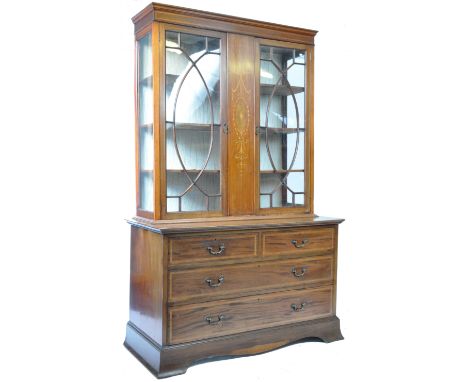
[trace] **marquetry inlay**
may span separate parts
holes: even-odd
[[[243,173],[247,165],[248,153],[248,128],[251,122],[251,113],[248,101],[245,100],[250,100],[251,95],[251,91],[246,88],[243,76],[240,76],[236,86],[232,93],[232,103],[234,107],[234,130],[235,139],[234,137],[236,153],[235,152],[234,157],[238,162],[239,173]]]

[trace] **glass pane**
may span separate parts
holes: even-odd
[[[220,54],[220,40],[217,38],[208,38],[208,51],[213,54]]]
[[[305,80],[304,65],[302,65],[294,63],[295,64],[291,64],[288,70],[287,75],[288,80],[291,86],[305,87]]]
[[[220,39],[197,35],[175,32],[166,32],[166,128],[167,212],[200,211],[212,211],[221,209],[220,122],[221,109],[220,100]]]
[[[139,51],[138,53],[139,71],[138,75],[140,80],[148,78],[152,75],[152,55],[151,36],[151,32],[142,38],[138,42]]]
[[[297,134],[296,129],[294,129],[286,134],[278,130],[270,129],[267,136],[265,132],[260,133],[260,170],[272,172],[274,169],[283,171],[292,170],[304,170],[304,131]],[[268,138],[268,146],[266,141]]]
[[[260,204],[261,208],[288,207],[304,205],[304,172],[291,172],[286,175],[277,173],[266,173],[261,173],[260,200]]]
[[[270,60],[271,58],[272,47],[266,46],[262,46],[261,45],[260,50],[261,59]]]
[[[151,34],[147,34],[137,42],[138,62],[138,81],[137,85],[139,134],[139,184],[139,208],[148,211],[152,211],[154,207],[153,204],[153,193],[154,183],[153,179],[154,159],[153,124],[153,79]]]
[[[295,50],[295,63],[301,64],[305,64],[305,51],[303,50]]]
[[[189,56],[194,60],[202,55],[206,51],[207,37],[197,35],[181,33],[180,36],[180,45],[182,50]]]
[[[198,128],[191,125],[176,124],[175,138],[180,156],[186,169],[201,169],[210,150],[211,136],[212,136],[210,125],[203,126]],[[166,123],[166,166],[168,170],[177,169],[183,170],[182,164],[177,153],[174,141],[174,131],[172,123]],[[219,126],[213,129],[213,143],[211,149],[211,153],[208,162],[206,166],[206,170],[220,170],[220,133]]]
[[[220,204],[220,185],[219,172],[211,171],[204,171],[197,182],[198,187],[192,187],[188,192],[184,194],[185,190],[191,185],[191,181],[198,175],[198,172],[189,172],[190,180],[183,171],[167,171],[167,212],[190,211],[198,211],[202,210],[209,211],[219,210],[221,208]],[[219,196],[213,196],[207,197],[206,194]],[[199,190],[203,190],[203,193]]]
[[[260,102],[259,106],[260,118],[260,129],[259,133],[260,149],[260,208],[288,207],[304,205],[305,146],[305,51],[288,48],[261,46],[260,51]]]
[[[142,170],[144,171],[140,171],[140,209],[148,211],[153,211],[153,175],[152,171],[150,172]]]
[[[269,60],[267,61],[262,59],[260,64],[261,68],[260,75],[262,84],[268,84],[275,85],[278,80],[281,77],[281,73],[277,67]]]
[[[166,34],[166,47],[169,48],[180,48],[179,35],[179,33],[175,32],[167,31]]]
[[[140,142],[140,170],[151,171],[153,170],[154,162],[154,148],[153,135],[153,131],[152,127],[140,127],[140,134],[139,138]]]

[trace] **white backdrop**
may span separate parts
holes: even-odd
[[[277,381],[291,379],[325,381],[466,380],[467,312],[467,218],[468,31],[464,1],[343,1],[317,0],[265,1],[167,0],[168,3],[320,30],[316,40],[316,213],[347,218],[340,228],[338,311],[345,340],[331,344],[311,343],[297,345],[263,355],[195,366],[173,381]],[[1,1],[0,6],[0,175],[0,222],[1,381],[81,381],[86,380],[151,381],[155,378],[122,347],[128,304],[129,228],[123,219],[134,213],[133,63],[133,28],[130,17],[146,5],[146,1]]]

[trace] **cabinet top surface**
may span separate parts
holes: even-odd
[[[224,30],[232,32],[237,30],[233,28],[256,28],[273,30],[280,32],[298,34],[312,39],[318,31],[309,29],[296,27],[245,18],[187,8],[158,3],[151,3],[131,19],[135,25],[148,17],[152,17],[153,21],[170,22],[168,23],[185,24],[190,19],[200,19],[210,20],[213,24],[214,29]]]
[[[246,216],[224,217],[197,219],[153,220],[137,217],[127,220],[132,225],[137,226],[159,233],[165,234],[180,233],[202,232],[235,230],[250,230],[272,228],[303,227],[340,224],[345,219],[318,216],[304,215],[298,215],[259,216],[250,215]]]

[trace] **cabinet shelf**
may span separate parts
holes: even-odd
[[[284,85],[278,85],[276,88],[274,95],[279,96],[287,96],[291,95],[291,92],[288,86]],[[263,95],[271,95],[275,86],[276,85],[268,84],[260,84],[260,94]],[[295,86],[291,86],[291,91],[292,89],[293,94],[296,94],[304,92],[305,88],[303,87]]]
[[[287,171],[289,170],[282,170],[276,169],[278,170],[260,170],[260,173],[263,174],[280,174],[293,173],[297,173],[304,172],[304,169],[294,169]]]
[[[297,133],[297,129],[295,128],[278,128],[272,127],[260,126],[258,130],[260,133],[264,134],[268,128],[268,131],[273,133],[280,134],[292,134]],[[299,132],[305,132],[305,129],[300,127]]]
[[[182,130],[203,131],[210,131],[211,129],[211,124],[207,124],[189,123],[176,123],[176,130]],[[173,122],[169,121],[166,121],[166,125],[171,125],[171,129],[172,128]],[[220,126],[219,124],[214,124],[215,129],[216,128]]]
[[[215,175],[220,174],[220,170],[205,169],[203,172],[203,174],[211,175]],[[176,174],[178,173],[183,174],[185,170],[181,169],[167,169],[167,172]],[[189,173],[198,173],[202,170],[200,169],[187,169],[186,171]]]

